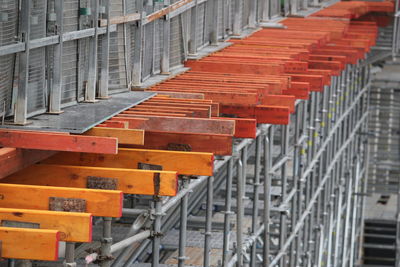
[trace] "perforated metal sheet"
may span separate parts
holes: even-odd
[[[154,22],[153,22],[146,24],[144,27],[144,46],[143,61],[142,76],[144,80],[152,74],[153,56],[154,26]]]
[[[272,0],[271,3],[271,12],[270,10],[271,17],[278,16],[280,15],[280,1],[278,0]]]
[[[171,29],[170,46],[170,67],[178,66],[178,65],[182,64],[183,58],[182,36],[182,30],[180,25],[179,16],[171,19],[170,25]]]
[[[197,47],[199,47],[203,46],[204,42],[204,33],[205,33],[204,29],[205,23],[204,24],[205,10],[205,3],[203,3],[198,6],[197,27],[196,38],[197,36]]]
[[[17,23],[18,19],[17,14],[18,0],[3,0],[0,4],[0,14],[4,14],[4,21],[0,19],[0,46],[9,45],[15,43],[15,38],[14,38],[17,34]],[[15,55],[9,55],[5,56],[1,56],[0,59],[0,114],[2,114],[4,107],[6,112],[10,111],[11,109],[12,88],[13,84],[13,75],[15,60]]]
[[[247,25],[248,27],[248,19],[249,15],[250,1],[248,0],[246,1],[242,1],[242,11],[241,9],[242,17],[242,28],[246,27]]]
[[[164,21],[160,19],[159,19],[155,21],[155,30],[156,28],[155,35],[155,40],[154,59],[154,73],[159,73],[161,69],[161,54],[162,56],[164,41],[163,43],[164,33],[164,28],[163,30],[164,25]]]
[[[63,42],[62,61],[62,90],[61,101],[62,105],[66,105],[75,101],[79,100],[83,100],[84,94],[82,87],[78,93],[78,69],[77,71],[78,63],[78,41],[69,41],[64,43]],[[70,32],[78,30],[79,27],[78,14],[76,11],[79,9],[79,0],[64,0],[64,17],[63,21],[64,25],[64,32]],[[83,62],[84,60],[84,54],[80,55],[80,56]]]
[[[124,40],[123,25],[118,25],[116,32],[110,33],[110,42],[109,65],[109,91],[124,89],[122,88],[127,88],[126,66],[125,63],[125,47]]]
[[[220,38],[224,37],[223,36],[223,32],[225,31],[223,23],[224,21],[223,12],[223,11],[225,0],[217,0],[218,2],[218,36]]]
[[[28,88],[27,92],[28,96],[28,104],[27,106],[28,116],[40,112],[44,110],[46,105],[45,101],[46,97],[45,86],[45,48],[39,48],[31,50],[30,49],[28,75]],[[46,36],[46,0],[34,0],[32,4],[30,15],[31,23],[30,40],[41,38]]]
[[[33,130],[58,131],[74,133],[82,133],[125,110],[146,100],[154,96],[156,94],[152,92],[127,92],[114,95],[109,99],[94,103],[80,103],[80,104],[65,108],[62,114],[55,116],[56,115],[43,114],[36,116],[31,121],[31,123],[25,126],[7,125],[0,125],[0,128],[18,129]]]
[[[110,33],[110,39],[109,62],[109,90],[111,95],[115,91],[119,91],[122,89],[128,89],[128,84],[126,68],[125,54],[124,31],[124,25],[117,25],[117,31]],[[123,4],[124,1],[116,0],[110,0],[110,17],[124,15]]]

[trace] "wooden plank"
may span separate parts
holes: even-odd
[[[0,207],[7,208],[17,208],[28,209],[49,210],[49,197],[56,197],[82,199],[86,200],[86,212],[90,213],[94,216],[111,217],[121,217],[122,211],[123,192],[115,190],[102,190],[86,189],[68,188],[44,186],[21,185],[15,184],[8,184],[0,183],[0,194],[3,196],[0,199]]]
[[[235,123],[235,132],[234,136],[237,138],[255,138],[256,136],[257,127],[257,123],[255,119],[232,118],[225,117],[217,117],[214,119],[223,120],[234,121]]]
[[[110,128],[95,127],[84,133],[86,135],[92,136],[113,137],[117,138],[119,144],[138,145],[143,145],[144,143],[144,132],[143,130],[135,129],[130,129]]]
[[[4,225],[4,221],[23,222],[39,224],[40,229],[47,229],[61,231],[59,236],[61,241],[74,242],[92,242],[92,215],[88,213],[68,212],[49,211],[25,209],[16,209],[0,208],[0,223],[3,222],[0,226]]]
[[[172,92],[164,92],[152,91],[156,93],[157,93],[157,97],[161,95],[168,96],[172,98],[183,99],[204,99],[204,94],[198,93],[190,93]]]
[[[72,135],[66,135],[47,133],[46,134],[27,131],[18,131],[0,130],[0,146],[30,149],[34,149],[58,151],[63,151],[84,152],[93,153],[116,154],[117,152],[118,143],[116,138],[102,137],[96,137]]]
[[[262,105],[258,105],[256,108],[255,113],[257,121],[257,122],[262,123],[274,124],[287,125],[289,124],[290,116],[290,112],[288,107],[270,106]]]
[[[137,128],[142,129],[148,131],[173,131],[177,132],[198,133],[224,134],[228,134],[233,135],[235,131],[235,121],[228,121],[212,119],[194,118],[165,117],[157,116],[144,115],[140,115],[120,114],[119,117],[138,118],[143,117],[149,119]]]
[[[294,96],[282,95],[267,95],[262,103],[263,105],[276,106],[284,106],[289,108],[290,113],[294,113],[295,111],[295,103],[296,99]]]
[[[25,259],[38,260],[54,261],[58,259],[59,232],[55,230],[32,229],[5,227],[0,227],[0,240],[2,241],[1,248],[1,258]]]
[[[47,158],[57,153],[53,151],[31,150],[26,149],[6,148],[0,148],[0,179],[1,179],[28,166],[35,163]]]
[[[100,127],[115,128],[119,128],[128,129],[129,124],[127,123],[129,122],[112,121],[107,121],[100,124],[95,127]]]
[[[253,64],[235,63],[227,64],[223,62],[210,62],[192,61],[188,61],[185,65],[193,70],[198,71],[218,72],[221,73],[225,72],[230,73],[234,73],[257,74],[261,75],[270,74],[279,74],[283,73],[283,65],[279,65],[273,64],[269,65],[259,64]]]
[[[61,152],[43,162],[47,164],[58,164],[82,166],[104,167],[113,168],[138,169],[138,163],[143,163],[161,165],[164,171],[176,171],[180,174],[185,175],[198,175],[211,176],[213,173],[213,169],[214,157],[212,153],[186,152],[176,151],[137,149],[119,148],[117,155],[102,155],[90,153],[81,153]]]
[[[173,171],[156,171],[132,169],[96,167],[73,166],[65,165],[58,165],[36,164],[6,178],[1,181],[7,183],[20,184],[37,185],[63,187],[83,188],[87,188],[89,177],[100,177],[117,179],[117,184],[116,189],[128,194],[152,195],[167,196],[175,196],[177,192],[177,181],[178,183],[177,173]]]
[[[150,131],[146,131],[145,138],[145,143],[144,148],[153,149],[158,149],[167,150],[170,146],[175,144],[184,145],[190,147],[191,151],[202,152],[208,152],[213,153],[217,155],[232,155],[232,147],[233,137],[232,135],[214,134],[192,133],[166,132]]]

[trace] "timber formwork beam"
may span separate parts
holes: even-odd
[[[248,258],[252,266],[297,266],[301,264],[314,265],[353,266],[358,256],[356,239],[361,239],[356,230],[357,220],[363,219],[357,208],[363,205],[363,198],[357,196],[366,190],[362,181],[367,154],[361,132],[366,130],[366,97],[368,90],[368,67],[359,66],[377,38],[377,25],[368,21],[337,19],[338,14],[358,18],[371,11],[386,12],[390,7],[385,4],[354,4],[342,4],[315,15],[323,18],[288,18],[281,22],[287,29],[263,29],[244,39],[232,40],[233,45],[200,60],[191,60],[185,64],[190,70],[147,89],[160,94],[108,119],[82,135],[8,130],[0,130],[0,145],[18,148],[64,151],[11,175],[11,170],[20,169],[25,163],[4,172],[10,175],[0,181],[0,223],[1,257],[46,260],[56,260],[58,256],[58,241],[67,241],[67,264],[74,264],[74,242],[91,242],[92,216],[103,217],[103,233],[100,250],[88,256],[87,261],[99,260],[102,266],[110,266],[113,252],[124,249],[114,264],[131,264],[151,241],[153,266],[159,266],[162,233],[180,223],[178,265],[183,266],[187,260],[186,245],[188,214],[205,197],[205,229],[203,265],[210,266],[214,194],[220,186],[226,185],[224,231],[223,266],[243,265]],[[248,164],[249,155],[255,151],[254,174],[251,182],[253,189],[251,228],[247,239],[243,230]],[[112,218],[120,218],[123,213],[140,214],[124,240],[112,244],[111,227]],[[141,210],[123,207],[124,194],[151,195],[152,208]],[[236,246],[231,248],[229,236],[232,208],[232,186],[236,186]],[[270,191],[273,183],[280,187],[280,193],[273,198]],[[259,217],[261,186],[263,190],[262,221]],[[196,203],[190,203],[189,192],[197,196]],[[234,146],[234,138],[249,138]],[[276,232],[278,244],[272,244],[271,237]],[[141,241],[141,245],[134,251],[130,245]],[[38,225],[40,229],[28,228],[23,224]],[[277,211],[279,220],[273,220],[271,213]],[[225,165],[226,176],[217,173]],[[23,235],[35,248],[27,247]],[[262,256],[257,249],[261,243],[263,248]],[[165,14],[172,10],[162,9],[159,14]],[[180,216],[174,216],[178,204]],[[71,224],[79,226],[79,230],[70,228]],[[265,128],[256,124],[270,124]],[[277,140],[279,153],[275,153]],[[221,160],[214,161],[214,154]],[[15,250],[20,245],[24,250]],[[157,17],[146,17],[150,21]]]

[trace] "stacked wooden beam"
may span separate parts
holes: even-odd
[[[317,12],[313,14],[313,16],[328,17],[335,17],[342,18],[355,19],[372,12],[385,13],[390,13],[394,12],[394,2],[388,1],[377,2],[371,1],[346,1],[342,2],[339,2],[331,6]]]
[[[242,40],[232,40],[233,45],[203,59],[186,62],[191,70],[150,88],[160,94],[119,114],[95,127],[83,135],[5,130],[0,131],[0,146],[7,147],[0,150],[0,179],[0,203],[0,223],[1,257],[44,260],[56,260],[58,256],[58,241],[77,242],[91,242],[92,216],[120,217],[122,212],[123,194],[131,194],[161,196],[175,196],[178,190],[178,175],[189,177],[201,175],[213,176],[214,155],[228,155],[232,153],[233,138],[256,138],[256,123],[288,124],[291,113],[295,112],[295,99],[308,99],[310,92],[322,92],[325,86],[330,84],[332,76],[340,75],[342,70],[364,58],[374,44],[377,36],[377,25],[372,21],[353,21],[334,18],[357,18],[371,11],[388,12],[393,9],[388,3],[354,2],[337,4],[308,18],[288,18],[281,22],[287,29],[263,29]]]

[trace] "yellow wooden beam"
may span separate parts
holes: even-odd
[[[71,242],[92,242],[92,215],[88,213],[68,212],[46,211],[40,210],[16,209],[0,208],[0,226],[4,226],[7,221],[16,222],[21,222],[38,224],[40,229],[60,230],[60,240]]]
[[[118,143],[120,144],[133,145],[144,145],[144,130],[136,129],[111,128],[103,127],[95,127],[91,129],[84,133],[84,135],[94,136],[105,137],[114,137],[118,138]]]
[[[89,177],[95,177],[112,178],[117,179],[116,189],[129,194],[155,195],[164,196],[175,196],[177,192],[177,173],[170,171],[156,171],[131,169],[96,167],[77,166],[65,165],[36,164],[10,176],[1,180],[2,183],[24,184],[54,186],[82,188],[87,188]]]
[[[116,168],[138,168],[138,163],[145,163],[159,165],[166,171],[176,171],[180,174],[185,175],[202,175],[209,176],[213,175],[213,165],[214,157],[212,153],[192,152],[171,151],[161,150],[138,149],[120,148],[117,155],[106,155],[87,153],[74,153],[62,152],[55,155],[50,158],[42,161],[47,164],[58,164],[71,165],[90,166]]]
[[[31,229],[23,228],[0,227],[1,253],[1,258],[27,259],[38,260],[54,261],[58,259],[59,232],[55,230]]]
[[[32,209],[43,210],[49,210],[50,198],[55,197],[63,198],[82,199],[86,200],[86,208],[85,212],[90,213],[94,216],[113,217],[121,217],[122,211],[123,194],[121,191],[113,190],[98,190],[92,189],[70,188],[43,186],[22,185],[14,184],[0,184],[0,207],[7,208]],[[58,177],[54,177],[55,180]]]

